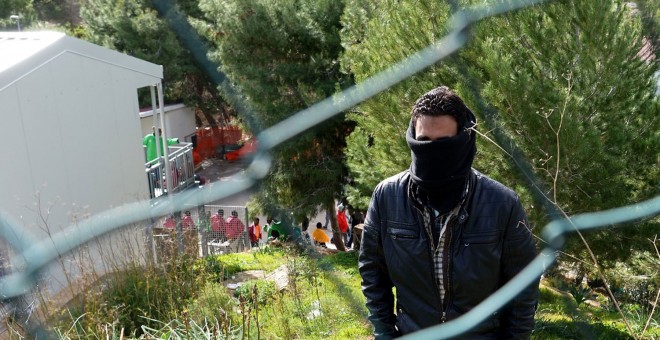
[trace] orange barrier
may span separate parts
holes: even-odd
[[[195,165],[204,160],[216,156],[218,152],[218,147],[225,145],[236,145],[242,140],[243,134],[239,128],[235,126],[229,126],[227,127],[207,127],[196,131],[197,140],[196,142],[196,146],[193,152],[193,157]]]

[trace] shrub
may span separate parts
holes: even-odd
[[[220,329],[224,329],[227,324],[236,324],[238,319],[233,312],[239,302],[232,297],[227,288],[219,284],[212,282],[207,282],[200,292],[196,300],[190,302],[186,308],[188,316],[190,319],[200,324],[214,320],[221,325]]]
[[[256,292],[256,301],[258,305],[262,306],[268,303],[273,298],[277,291],[276,287],[274,282],[269,280],[251,280],[244,283],[240,286],[234,291],[234,296],[237,298],[242,297],[244,301],[254,304],[255,294]]]
[[[265,247],[258,251],[246,253],[236,253],[220,255],[213,255],[197,260],[194,265],[196,271],[207,274],[218,282],[225,280],[229,278],[236,273],[249,270],[261,269],[267,271],[271,271],[284,264],[283,251],[269,247]]]
[[[585,287],[581,285],[577,285],[575,286],[571,286],[569,289],[570,294],[572,295],[575,301],[577,306],[578,306],[591,297],[592,293],[591,289],[587,287]]]
[[[76,304],[70,307],[67,311],[68,317],[60,321],[68,324],[60,328],[65,329],[69,328],[73,320],[76,333],[81,337],[88,333],[102,334],[105,325],[113,325],[117,329],[123,329],[123,334],[127,336],[142,335],[142,326],[156,326],[153,320],[167,320],[177,317],[181,310],[182,302],[194,297],[197,290],[197,280],[192,271],[188,269],[183,261],[178,259],[162,268],[158,268],[149,266],[145,267],[135,264],[122,271],[108,275],[97,283],[99,287],[92,290]]]

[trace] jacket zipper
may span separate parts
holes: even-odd
[[[446,314],[451,303],[452,299],[452,288],[451,290],[453,263],[453,250],[455,247],[453,240],[453,236],[454,229],[458,230],[462,230],[466,219],[466,214],[461,207],[457,218],[456,223],[449,228],[449,235],[448,233],[449,240],[449,244],[447,258],[447,272],[444,276],[446,279],[446,287],[447,297],[443,304],[443,309],[442,318],[441,322],[446,322]]]
[[[445,289],[446,294],[444,299],[442,299],[443,305],[441,322],[443,323],[447,321],[446,317],[446,313],[450,305],[449,301],[451,297],[451,282],[452,260],[453,236],[454,225],[447,225],[447,233],[445,243],[445,249],[443,249],[443,264],[446,263],[446,270],[443,274]]]
[[[442,305],[443,301],[440,291],[439,283],[438,282],[435,271],[434,259],[435,253],[433,235],[432,231],[426,226],[424,222],[423,213],[418,210],[418,219],[421,220],[425,230],[428,239],[427,242],[429,252],[430,260],[430,274],[433,282],[435,283],[437,295],[441,305]],[[435,217],[432,217],[430,222],[435,224]],[[444,311],[441,320],[444,319]],[[435,226],[430,226],[428,227],[432,228]]]

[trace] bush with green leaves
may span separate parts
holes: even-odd
[[[274,282],[270,280],[250,280],[243,283],[234,290],[234,297],[241,299],[254,305],[256,297],[256,300],[257,305],[265,305],[272,299],[277,292],[277,290]]]
[[[134,264],[123,270],[106,276],[97,282],[97,287],[93,287],[82,293],[80,297],[68,308],[60,322],[62,324],[73,324],[68,333],[68,337],[75,338],[85,338],[90,334],[102,334],[104,328],[108,325],[117,325],[118,329],[122,329],[125,336],[133,336],[142,334],[142,326],[156,326],[153,320],[167,320],[175,318],[181,315],[180,304],[195,297],[199,282],[198,278],[182,259],[177,259],[161,268],[149,266],[145,267]]]
[[[227,288],[214,282],[207,282],[201,290],[198,296],[194,301],[190,301],[186,308],[187,316],[192,320],[200,324],[207,322],[214,322],[218,323],[221,329],[228,330],[233,325],[238,324],[239,318],[235,315],[234,310],[238,305],[238,300],[231,295]]]
[[[219,255],[211,255],[197,260],[193,266],[197,272],[209,274],[209,276],[219,282],[227,279],[236,273],[244,271],[260,269],[268,271],[271,271],[285,263],[283,250],[269,247],[265,247],[257,251],[246,253],[235,253]]]
[[[585,287],[581,285],[573,285],[575,286],[570,286],[569,291],[570,293],[573,297],[575,301],[577,306],[578,306],[590,298],[593,293],[591,289],[589,287]]]

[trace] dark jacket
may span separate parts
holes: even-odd
[[[447,231],[446,242],[451,242],[445,267],[446,301],[442,302],[435,277],[431,246],[418,209],[414,207],[408,193],[410,174],[406,171],[385,180],[376,187],[370,203],[364,227],[359,263],[363,291],[377,338],[388,338],[412,332],[454,319],[472,309],[514,276],[536,256],[536,250],[525,214],[516,194],[505,186],[473,170],[470,189],[464,205],[458,213],[457,223]],[[465,334],[470,338],[528,338],[533,328],[535,310],[538,299],[538,280],[521,293],[504,308]],[[392,288],[396,287],[396,316]]]

